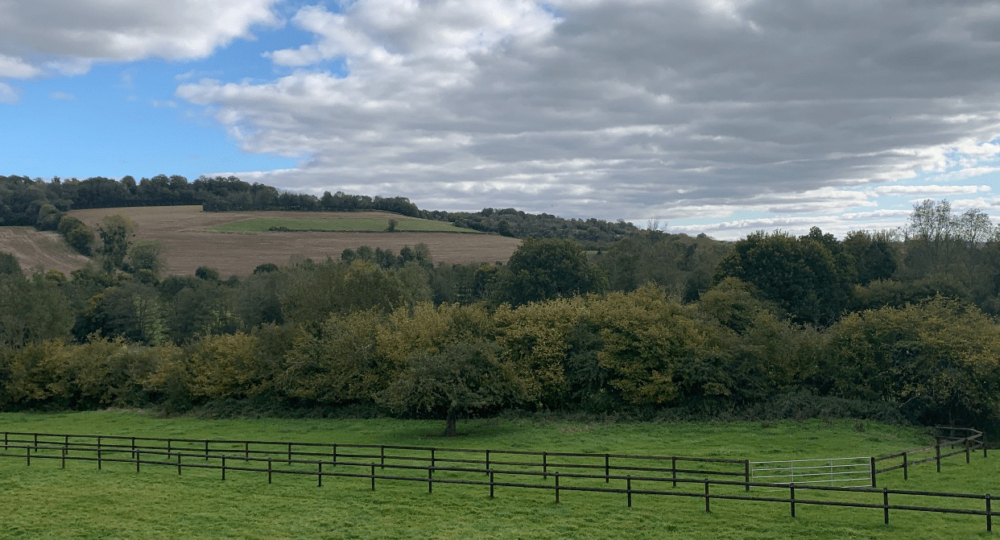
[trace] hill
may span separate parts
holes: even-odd
[[[67,273],[82,267],[88,262],[88,258],[73,251],[58,233],[51,231],[38,231],[34,227],[20,226],[0,227],[0,251],[11,253],[17,258],[22,268],[28,270],[38,267]]]
[[[303,213],[283,211],[203,212],[201,206],[167,206],[163,207],[135,207],[76,210],[68,213],[92,227],[99,225],[105,216],[117,214],[129,217],[138,224],[137,240],[155,240],[161,244],[166,265],[166,273],[170,275],[190,275],[200,266],[209,266],[217,269],[223,274],[248,274],[258,265],[266,263],[286,264],[292,256],[324,260],[328,257],[338,259],[344,250],[364,245],[397,251],[403,247],[422,243],[428,246],[435,262],[462,263],[506,261],[521,242],[517,239],[493,235],[435,232],[446,224],[383,212],[315,212],[309,214],[309,220],[349,221],[365,220],[378,224],[392,219],[398,222],[398,232],[327,232],[311,230],[303,231],[255,231],[253,226],[244,227],[239,224],[282,223],[287,229],[290,222],[303,217]],[[247,234],[230,234],[212,229],[246,229]],[[421,227],[433,228],[429,231],[406,231]],[[5,244],[0,243],[0,251],[9,250]]]

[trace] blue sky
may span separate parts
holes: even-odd
[[[758,229],[803,232],[814,224],[841,236],[846,230],[892,228],[903,223],[915,200],[948,198],[957,212],[979,207],[997,220],[1000,210],[1000,14],[989,1],[875,0],[815,3],[786,0],[560,0],[537,2],[530,0],[359,0],[347,2],[260,0],[185,0],[110,4],[103,0],[39,0],[0,5],[0,174],[59,177],[231,174],[291,190],[320,194],[326,190],[410,198],[422,208],[456,210],[509,207],[568,216],[665,223],[668,230],[734,238]]]

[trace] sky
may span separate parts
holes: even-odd
[[[324,191],[407,197],[424,209],[464,211],[506,207],[578,218],[620,219],[667,230],[734,240],[756,230],[802,233],[814,225],[840,236],[853,229],[889,229],[904,224],[916,201],[948,199],[957,213],[977,207],[1000,221],[1000,2],[971,0],[357,0],[351,1],[273,0],[0,0],[0,174],[52,178],[231,175],[293,191],[322,195]]]

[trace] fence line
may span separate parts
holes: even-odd
[[[885,455],[871,458],[872,482],[872,487],[876,487],[876,475],[902,469],[904,474],[904,480],[908,480],[909,469],[916,465],[932,462],[936,462],[936,472],[941,473],[941,460],[951,457],[964,454],[968,465],[971,460],[971,452],[981,450],[984,458],[988,457],[988,451],[984,432],[971,428],[963,428],[948,426],[935,426],[935,444],[898,453]],[[876,463],[896,459],[901,459],[900,464],[887,466],[880,469],[876,468]],[[957,445],[960,450],[942,453],[943,446],[950,446],[953,451]],[[914,460],[909,456],[920,456],[933,453],[933,455]],[[964,433],[964,436],[955,436],[956,432]],[[946,430],[949,435],[943,435]]]
[[[497,488],[531,489],[553,491],[557,504],[563,492],[588,492],[624,495],[629,508],[637,495],[703,498],[706,512],[710,512],[712,499],[750,501],[788,504],[794,518],[797,505],[882,509],[884,522],[888,524],[890,510],[984,516],[987,530],[992,532],[992,500],[990,495],[834,486],[824,486],[682,477],[676,475],[683,470],[651,467],[627,467],[623,469],[652,473],[670,472],[671,476],[612,474],[609,462],[602,475],[559,471],[560,467],[575,468],[588,464],[548,462],[547,456],[590,458],[594,457],[703,462],[748,465],[748,461],[662,456],[631,456],[627,455],[450,449],[372,445],[336,445],[332,444],[244,441],[224,441],[243,448],[212,448],[211,444],[219,441],[21,433],[5,432],[3,457],[23,458],[30,467],[32,459],[59,460],[63,469],[68,461],[96,462],[99,470],[106,463],[134,463],[137,474],[144,465],[176,468],[179,476],[185,468],[219,470],[223,481],[233,471],[266,474],[270,484],[275,474],[313,476],[321,488],[324,478],[369,478],[372,490],[376,490],[376,480],[387,480],[426,483],[429,493],[435,484],[455,484],[488,487],[490,497],[494,497]],[[456,461],[437,457],[440,451],[483,452],[504,455],[541,455],[544,462],[509,462],[465,460],[455,465]],[[981,508],[961,508],[889,503],[889,495],[896,497],[942,498],[981,502]],[[712,486],[747,491],[754,487],[788,490],[788,497],[756,496],[734,492],[712,492]],[[851,494],[874,496],[881,501],[835,500],[796,497],[796,491],[828,495]],[[430,450],[420,464],[391,462],[395,458],[417,461],[418,456],[386,455],[386,449],[419,451]],[[338,454],[340,448],[380,449],[378,454]],[[435,476],[435,474],[472,474],[477,479]],[[272,445],[270,450],[252,449],[251,444]],[[534,470],[510,469],[503,466],[525,466]],[[149,446],[145,442],[164,442],[167,446]],[[309,447],[310,452],[295,451],[295,446]],[[673,489],[650,489],[668,483]],[[72,441],[73,438],[97,440],[93,442]],[[730,475],[743,475],[726,471],[713,471]],[[105,438],[119,444],[104,444]],[[617,487],[601,485],[614,481]],[[453,463],[441,467],[436,463]],[[318,447],[330,452],[317,452]]]

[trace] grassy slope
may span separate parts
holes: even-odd
[[[385,231],[390,223],[388,219],[366,217],[350,218],[291,218],[285,217],[275,218],[265,217],[247,219],[208,227],[207,230],[222,232],[251,233],[268,232],[271,227],[283,227],[293,231],[367,232]],[[402,218],[397,220],[396,230],[402,232],[432,232],[479,233],[471,229],[460,228],[445,222]]]
[[[564,492],[561,505],[553,504],[552,493],[498,488],[497,499],[490,500],[482,486],[436,485],[430,495],[422,484],[379,481],[377,492],[369,492],[366,479],[328,479],[317,489],[314,478],[277,476],[272,486],[260,474],[233,472],[221,483],[217,471],[186,470],[179,479],[174,470],[146,467],[137,475],[131,465],[113,464],[98,472],[92,463],[70,462],[62,472],[55,461],[34,462],[29,469],[21,459],[0,458],[0,506],[6,510],[0,536],[7,538],[493,538],[606,538],[620,535],[635,538],[987,538],[982,517],[894,512],[890,526],[881,525],[881,511],[800,506],[797,519],[790,518],[785,504],[713,500],[711,514],[706,514],[700,499],[636,496],[632,510],[626,508],[623,496]],[[854,431],[852,422],[783,424],[763,429],[759,424],[617,424],[516,420],[483,420],[459,424],[465,436],[449,441],[437,437],[441,422],[374,420],[237,420],[159,419],[128,411],[43,415],[1,414],[0,430],[203,438],[210,437],[602,452],[671,454],[761,459],[848,456],[876,454],[925,444],[927,438],[917,430],[867,424],[865,432]],[[880,476],[881,484],[901,488],[983,493],[997,488],[999,459],[976,457],[968,467],[959,457],[947,462],[939,476],[931,463],[914,470],[904,486],[901,474]]]

